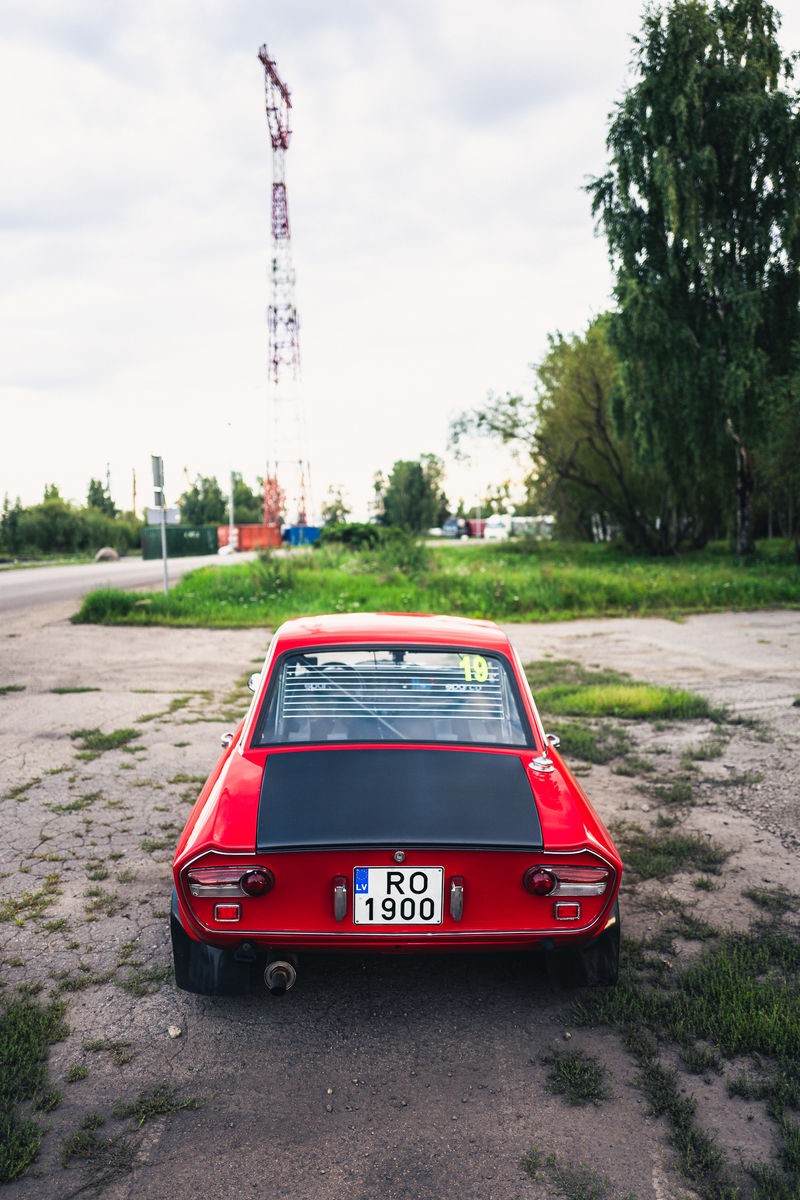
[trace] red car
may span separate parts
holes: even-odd
[[[239,729],[223,738],[224,751],[198,798],[176,848],[171,925],[177,986],[207,995],[239,994],[260,977],[274,995],[293,987],[300,952],[544,951],[558,977],[566,982],[612,984],[617,979],[620,931],[618,900],[622,862],[605,827],[543,729],[519,659],[504,633],[492,622],[423,615],[349,614],[291,620],[281,626],[271,642],[261,674],[251,677],[254,699]]]

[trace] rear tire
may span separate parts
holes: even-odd
[[[618,982],[621,926],[618,901],[612,910],[611,921],[602,934],[583,945],[562,950],[551,951],[548,955],[548,971],[551,982],[560,987],[589,986],[613,986]]]
[[[180,989],[197,994],[211,996],[230,996],[246,994],[258,982],[258,963],[237,959],[234,951],[217,948],[195,940],[185,930],[180,920],[176,894],[173,889],[171,913],[171,933],[176,986]]]

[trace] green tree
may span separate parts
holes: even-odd
[[[211,525],[221,525],[228,521],[228,507],[226,498],[216,477],[201,476],[197,477],[180,497],[178,503],[183,523],[190,526]]]
[[[554,513],[561,536],[582,538],[605,537],[618,528],[631,546],[653,553],[669,552],[693,533],[691,525],[680,521],[667,505],[663,473],[638,467],[625,431],[613,420],[613,400],[620,386],[618,360],[608,341],[608,315],[593,320],[584,334],[567,337],[560,334],[550,337],[548,353],[536,367],[536,385],[533,397],[490,395],[484,408],[460,417],[452,430],[456,443],[470,434],[484,434],[523,446],[531,458],[526,509],[530,513]]]
[[[346,523],[351,513],[351,509],[344,497],[342,487],[330,486],[327,495],[321,510],[322,521],[324,525],[337,525]]]
[[[92,478],[89,482],[87,496],[87,507],[100,512],[109,517],[114,518],[117,514],[117,510],[105,487],[100,480]]]
[[[777,37],[779,22],[775,9],[763,0],[675,0],[671,5],[646,8],[641,35],[634,40],[636,80],[616,106],[608,133],[609,170],[589,185],[594,211],[605,232],[616,277],[617,310],[610,331],[622,362],[624,415],[641,463],[657,463],[668,475],[674,510],[694,513],[724,494],[735,515],[737,556],[754,550],[753,501],[758,455],[796,381],[800,323],[800,116],[791,60],[783,60]]]
[[[444,467],[440,459],[433,454],[424,454],[417,460],[402,460],[395,462],[382,492],[383,524],[414,532],[419,532],[441,524],[446,517],[448,509],[447,500],[442,487]]]
[[[240,473],[234,471],[233,478],[234,520],[235,524],[262,524],[264,519],[263,512],[264,508],[263,493],[263,480],[257,492],[251,488],[244,480]]]

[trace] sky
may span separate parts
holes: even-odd
[[[215,475],[225,485],[233,468],[253,486],[276,453],[272,392],[267,369],[272,156],[266,123],[260,47],[264,42],[292,96],[292,138],[286,164],[303,383],[284,397],[279,412],[302,413],[316,511],[332,488],[341,488],[356,517],[365,517],[375,473],[430,452],[445,459],[448,498],[471,503],[522,468],[487,442],[472,444],[467,462],[456,462],[447,444],[451,420],[484,403],[488,394],[532,389],[531,366],[546,353],[548,334],[578,332],[610,303],[612,281],[604,241],[596,232],[584,184],[605,170],[608,117],[630,79],[631,38],[640,28],[643,3],[633,0],[226,0],[4,0],[0,64],[0,142],[4,179],[0,194],[0,494],[33,505],[53,482],[65,498],[84,503],[90,478],[108,478],[119,508],[140,510],[152,500],[151,454],[163,457],[168,503],[199,475]],[[800,15],[784,0],[782,46],[800,48]]]

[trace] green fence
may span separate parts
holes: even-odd
[[[166,526],[167,557],[180,557],[194,555],[207,555],[216,554],[218,549],[217,526],[188,527],[184,526]],[[142,529],[142,555],[144,559],[153,559],[162,557],[161,540],[161,530],[159,526],[148,526]]]

